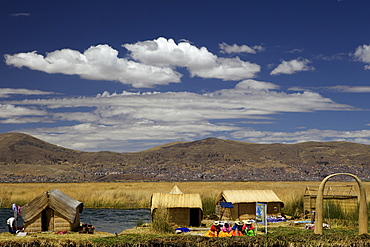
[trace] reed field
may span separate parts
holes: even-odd
[[[286,224],[273,227],[269,227],[269,234],[260,233],[253,237],[210,238],[198,235],[177,235],[163,230],[163,226],[167,223],[165,214],[158,222],[158,229],[141,227],[128,230],[116,235],[104,233],[98,233],[91,235],[81,235],[73,232],[63,235],[52,233],[32,233],[25,237],[20,238],[6,232],[0,234],[0,246],[76,246],[85,247],[116,246],[193,246],[201,247],[206,246],[305,246],[370,246],[370,235],[362,236],[357,235],[357,226],[356,219],[349,219],[347,214],[343,216],[347,221],[333,219],[333,228],[325,231],[324,235],[315,235],[312,230],[305,230],[301,227],[293,226]],[[84,203],[85,207],[92,208],[149,208],[152,194],[158,192],[169,193],[175,184],[184,193],[197,193],[201,195],[204,211],[206,211],[205,207],[214,208],[214,202],[222,190],[229,189],[239,190],[243,189],[262,190],[273,190],[284,203],[286,210],[294,211],[302,205],[306,186],[319,185],[321,182],[122,182],[118,183],[0,183],[1,207],[6,208],[15,203],[21,206],[29,202],[42,193],[49,190],[58,189]],[[327,185],[342,185],[354,184],[357,189],[355,182],[328,182]],[[330,211],[340,215],[344,213],[334,205],[327,205],[331,207]],[[368,195],[370,188],[370,183],[365,181],[364,185]]]
[[[126,182],[104,183],[0,183],[0,207],[5,208],[10,207],[14,203],[21,206],[26,204],[42,193],[49,190],[58,189],[79,201],[83,202],[86,208],[149,208],[151,195],[156,192],[169,193],[174,185],[178,186],[183,193],[196,193],[201,195],[202,201],[210,203],[214,202],[221,191],[226,189],[233,190],[273,190],[280,199],[284,202],[286,206],[299,202],[303,195],[307,185],[319,185],[321,182],[272,182],[268,181],[264,182],[238,182],[227,181],[223,182]],[[327,185],[341,185],[354,184],[357,189],[355,182],[332,182],[328,181]],[[370,189],[370,182],[363,182],[368,195]]]

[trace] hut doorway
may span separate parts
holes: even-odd
[[[193,226],[199,226],[201,216],[200,214],[200,210],[197,208],[191,208],[190,211],[190,225]]]
[[[44,231],[49,231],[49,230],[53,231],[54,229],[54,210],[50,208],[45,208],[41,213],[41,230]]]

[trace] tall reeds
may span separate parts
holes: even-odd
[[[157,209],[156,209],[153,215],[151,227],[152,230],[157,233],[173,233],[173,229],[174,230],[170,222],[169,214],[167,209],[165,208],[159,208]]]
[[[282,210],[283,213],[294,217],[297,218],[302,217],[304,213],[304,207],[303,194],[300,195],[298,194],[294,195],[290,196],[292,197],[286,199],[286,201],[284,201],[284,207]]]
[[[215,213],[215,199],[214,197],[204,196],[202,198],[201,196],[203,210],[203,214],[206,215],[214,215]]]
[[[329,224],[333,226],[354,226],[358,225],[358,216],[359,218],[358,210],[358,206],[356,209],[350,210],[346,210],[339,204],[332,201],[326,201],[325,203],[324,201],[323,216],[324,220]]]

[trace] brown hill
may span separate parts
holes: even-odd
[[[0,179],[0,182],[31,182],[35,181],[60,182],[83,181],[114,181],[137,180],[294,180],[320,180],[327,175],[338,172],[347,172],[357,175],[363,180],[369,180],[370,146],[366,145],[346,142],[310,142],[294,144],[257,144],[212,138],[191,142],[181,142],[171,143],[144,151],[135,153],[93,152],[84,152],[68,149],[53,145],[28,135],[17,133],[0,134],[0,166],[3,175]]]

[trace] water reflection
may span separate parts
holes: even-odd
[[[84,208],[82,213],[80,217],[82,223],[90,223],[94,225],[96,231],[99,231],[113,233],[119,233],[124,230],[129,229],[135,227],[139,223],[150,223],[150,209],[96,209]],[[0,232],[4,232],[7,231],[6,219],[13,216],[13,211],[10,209],[0,209]]]
[[[124,230],[129,229],[135,227],[139,223],[146,223],[150,222],[150,209],[93,209],[85,208],[81,215],[81,222],[86,223],[92,223],[95,227],[95,231],[100,231],[112,233],[119,233]]]

